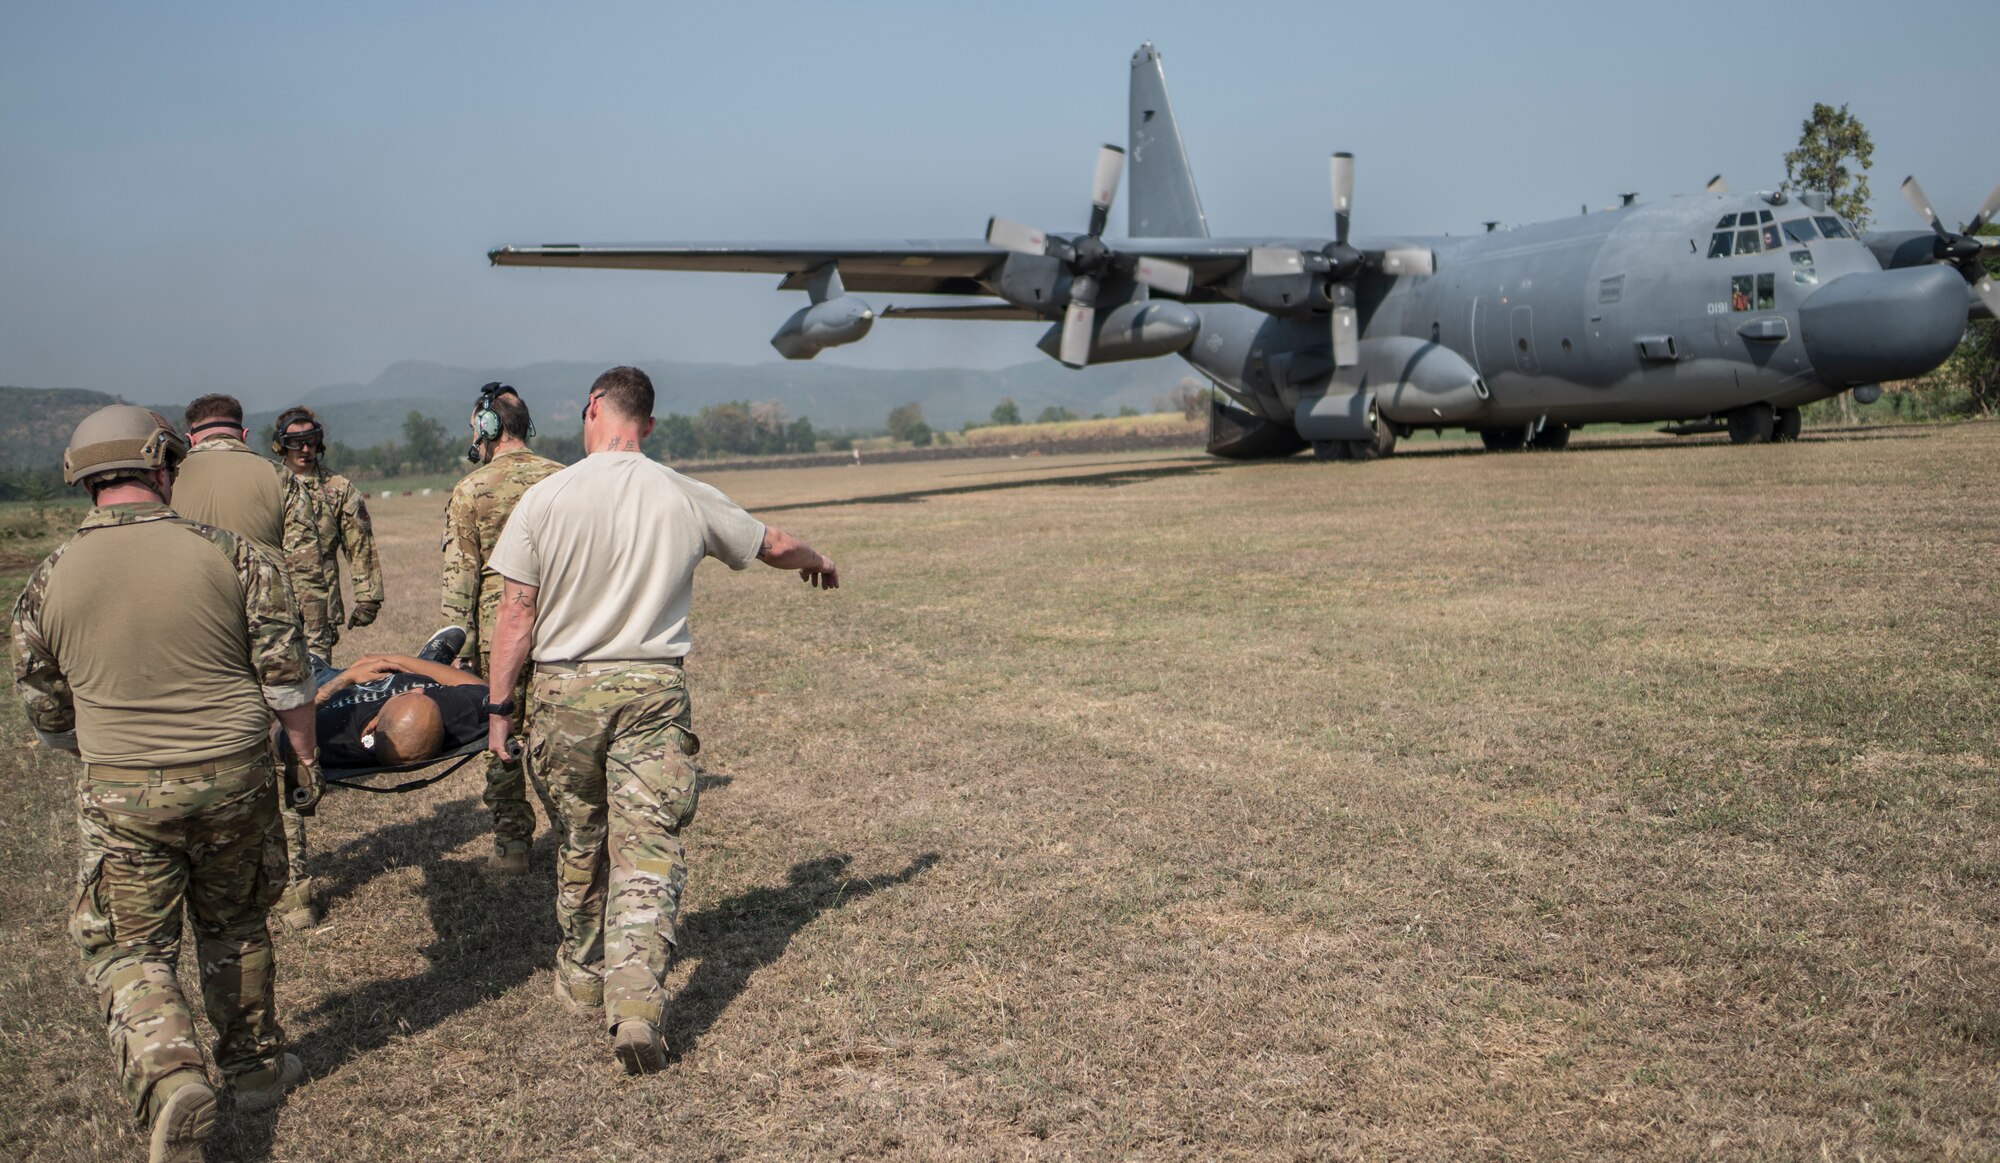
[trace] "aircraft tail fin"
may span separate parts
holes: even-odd
[[[1133,237],[1208,237],[1208,228],[1165,85],[1160,55],[1150,42],[1144,42],[1132,57],[1130,88],[1128,236]]]

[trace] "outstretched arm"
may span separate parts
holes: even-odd
[[[776,527],[767,525],[757,559],[768,565],[778,569],[797,570],[803,581],[822,589],[839,588],[838,569],[831,559],[815,550],[811,546]]]

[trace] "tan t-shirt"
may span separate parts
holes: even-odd
[[[17,610],[17,648],[30,654],[16,670],[32,683],[41,669],[51,672],[39,686],[61,684],[72,707],[75,739],[86,762],[129,767],[174,766],[233,755],[263,743],[270,718],[267,708],[287,709],[308,704],[312,694],[304,645],[280,563],[227,532],[203,533],[160,504],[93,510],[83,529],[34,574]],[[39,730],[60,730],[61,723],[37,724]]]
[[[231,437],[214,437],[196,443],[180,469],[174,485],[174,509],[184,517],[238,533],[270,552],[279,553],[283,537],[284,493],[280,467]]]
[[[746,568],[762,547],[764,525],[715,488],[683,476],[637,452],[600,452],[533,485],[521,496],[487,563],[504,578],[540,588],[530,654],[537,663],[658,660],[683,657],[690,649],[688,618],[694,571],[704,556],[713,556],[735,570]]]

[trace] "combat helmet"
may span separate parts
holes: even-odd
[[[187,456],[188,444],[171,422],[153,410],[134,405],[109,405],[90,414],[78,424],[63,455],[64,481],[71,486],[106,473],[134,477],[148,470],[176,469]]]

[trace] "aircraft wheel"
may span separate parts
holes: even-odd
[[[1564,449],[1569,442],[1571,430],[1567,424],[1547,424],[1529,442],[1531,448],[1538,450],[1554,451]]]
[[[1802,417],[1801,410],[1797,408],[1785,408],[1776,410],[1773,434],[1773,440],[1780,442],[1790,442],[1798,439],[1802,425]]]
[[[1528,430],[1526,426],[1496,429],[1482,429],[1479,433],[1484,448],[1489,451],[1514,451],[1522,449],[1528,441]]]
[[[1741,407],[1730,412],[1728,418],[1728,429],[1732,444],[1762,444],[1772,441],[1775,422],[1774,412],[1770,404],[1758,403]]]
[[[1344,461],[1350,459],[1350,445],[1359,442],[1337,441],[1312,441],[1312,449],[1315,460],[1322,461]]]
[[[1378,415],[1373,420],[1373,437],[1365,440],[1347,442],[1347,458],[1356,461],[1371,461],[1387,457],[1393,454],[1398,439],[1395,430]]]

